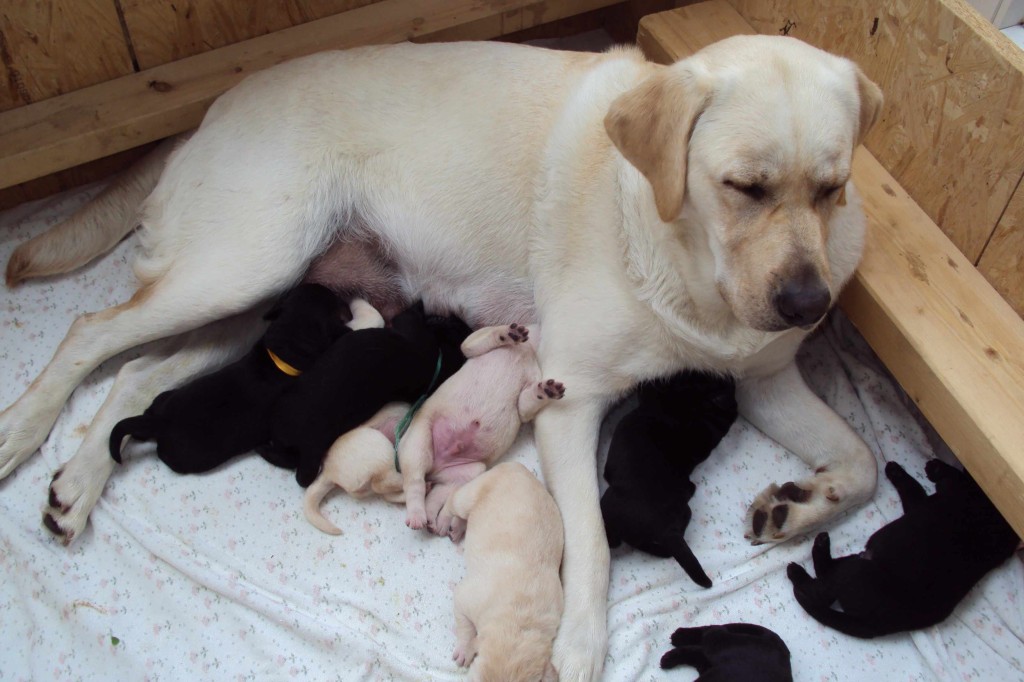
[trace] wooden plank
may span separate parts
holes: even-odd
[[[8,209],[29,201],[33,201],[45,198],[54,194],[100,180],[124,169],[153,149],[157,143],[150,143],[40,178],[6,188],[0,189],[0,211]]]
[[[6,0],[0,11],[0,74],[6,87],[0,88],[0,112],[134,72],[114,3],[109,0],[91,0],[31,2],[27,0]]]
[[[854,158],[853,179],[863,198],[869,230],[864,258],[839,303],[884,363],[1015,529],[1024,536],[1024,369],[1024,323],[873,155],[862,147]],[[647,54],[676,61],[718,38],[724,24],[739,33],[751,33],[753,28],[723,8],[724,0],[716,1],[719,25],[709,29],[706,23],[690,23],[683,17],[707,17],[712,8],[694,6],[643,18],[638,42]]]
[[[993,286],[1016,311],[1020,315],[1024,318],[1024,183],[1014,194],[989,243],[984,250],[977,268]]]
[[[426,36],[414,38],[413,42],[419,43],[470,40],[484,40],[501,37],[505,37],[543,25],[550,25],[589,12],[606,8],[621,2],[621,0],[544,0],[527,6],[487,17],[483,19],[441,30]]]
[[[250,73],[301,55],[328,49],[401,41],[533,4],[528,0],[447,0],[443,3],[430,0],[385,0],[371,5],[194,56],[0,114],[0,189],[196,127],[212,100]]]
[[[840,301],[842,308],[937,431],[1017,531],[1024,535],[1024,384],[1024,322],[1020,318],[873,156],[863,150],[855,158],[854,179],[862,194],[871,232],[863,261]]]
[[[962,0],[886,0],[868,3],[861,0],[729,0],[759,33],[785,33],[855,60],[886,94],[884,114],[865,144],[971,261],[977,262],[1024,171],[1024,53]]]
[[[249,39],[372,4],[381,0],[283,0],[274,2],[243,0],[190,0],[179,2],[164,0],[121,0],[122,11],[139,67],[147,69]]]

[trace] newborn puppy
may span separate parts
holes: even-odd
[[[558,677],[550,661],[554,638],[561,620],[563,597],[559,571],[563,548],[563,531],[559,509],[545,488],[522,464],[507,462],[498,465],[457,489],[447,500],[444,513],[451,521],[450,536],[455,543],[465,536],[464,553],[466,565],[465,577],[455,590],[454,599],[457,644],[452,657],[460,666],[470,666],[469,680],[484,682],[554,682]]]
[[[817,578],[813,578],[798,564],[790,563],[787,570],[797,600],[809,614],[823,624],[853,637],[868,638],[933,626],[947,618],[962,599],[985,574],[1012,556],[1021,541],[972,478],[966,473],[933,458],[924,467],[928,478],[936,484],[936,492],[929,496],[920,484],[895,462],[888,462],[884,472],[899,493],[905,515],[880,528],[867,540],[865,552],[835,559],[831,558],[829,534],[821,532],[814,541],[812,557]],[[842,611],[830,608],[837,601]]]
[[[435,392],[416,413],[406,433],[401,437],[398,452],[405,493],[408,526],[412,528],[435,527],[438,514],[452,490],[482,473],[511,447],[522,423],[530,421],[549,402],[564,396],[564,386],[553,380],[542,381],[536,354],[536,332],[531,340],[527,327],[513,324],[482,328],[468,337],[460,349],[467,359],[464,366]],[[426,492],[428,479],[431,485],[430,494]]]
[[[742,623],[677,629],[670,638],[674,648],[663,655],[660,664],[661,668],[668,669],[683,665],[695,667],[700,674],[696,682],[793,682],[789,650],[781,638],[770,630],[758,625]]]
[[[396,467],[395,441],[396,427],[412,407],[407,403],[396,402],[385,406],[366,423],[340,436],[329,449],[320,474],[306,490],[304,497],[304,513],[307,520],[323,532],[338,536],[342,532],[320,513],[320,505],[324,497],[337,486],[358,499],[375,493],[390,502],[400,503],[404,501],[402,478]]]
[[[689,478],[696,466],[705,460],[726,434],[738,415],[732,379],[696,372],[683,372],[670,378],[641,384],[637,392],[639,406],[623,417],[616,428],[610,444],[604,475],[609,485],[601,500],[601,509],[610,546],[615,548],[623,541],[638,549],[659,557],[673,557],[697,584],[709,588],[712,583],[684,540],[684,533],[692,515],[688,503],[696,488]]]
[[[349,316],[348,306],[328,289],[317,284],[302,284],[284,295],[264,317],[271,322],[260,341],[238,361],[176,389],[159,394],[142,415],[121,420],[112,430],[109,445],[112,458],[120,463],[123,438],[127,436],[140,440],[157,442],[157,455],[174,471],[181,474],[205,472],[266,442],[270,438],[269,423],[270,411],[278,396],[338,338],[350,330],[343,320]],[[376,311],[362,300],[354,300],[351,309],[357,316],[354,325],[383,323]]]
[[[276,403],[271,420],[271,444],[260,453],[277,465],[296,469],[296,479],[302,487],[308,486],[318,476],[324,456],[336,438],[365,422],[388,403],[398,401],[412,403],[441,384],[461,367],[465,359],[458,347],[471,332],[464,322],[454,317],[427,316],[421,301],[394,317],[390,328],[360,330],[339,338],[314,364],[308,371],[294,381]]]

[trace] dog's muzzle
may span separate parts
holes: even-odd
[[[780,318],[793,327],[809,327],[822,318],[831,304],[831,293],[828,287],[816,272],[804,270],[801,274],[785,282],[773,299],[773,303]]]

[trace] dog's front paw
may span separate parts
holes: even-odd
[[[538,383],[536,387],[536,396],[538,400],[558,400],[563,398],[565,394],[565,389],[564,384],[553,379],[549,379]]]
[[[462,646],[461,644],[456,646],[452,658],[459,667],[469,667],[476,655],[476,651],[470,646]]]
[[[560,682],[590,682],[600,679],[607,650],[607,627],[604,609],[597,613],[586,611],[575,614],[566,611],[554,643],[552,660],[558,672]]]
[[[13,407],[0,414],[0,479],[5,478],[39,449],[49,431],[49,424],[43,428],[33,428],[30,424],[35,420],[19,418]]]
[[[420,530],[427,527],[427,516],[425,511],[414,511],[410,510],[407,514],[406,523],[407,527],[414,530]]]
[[[459,517],[452,517],[450,526],[447,533],[452,542],[457,544],[463,540],[465,536],[467,525],[466,520]]]
[[[813,580],[807,571],[803,567],[796,563],[789,563],[787,567],[787,577],[796,588],[812,581]]]
[[[82,458],[76,456],[66,463],[54,474],[49,487],[47,504],[43,510],[42,523],[63,545],[68,546],[83,532],[88,522],[89,516],[96,504],[113,469],[114,463],[109,457],[102,457],[96,462],[89,462]]]
[[[747,513],[745,538],[755,545],[770,542],[779,542],[814,528],[846,508],[842,503],[844,496],[835,483],[820,475],[808,481],[788,482],[781,485],[771,484],[751,504]]]

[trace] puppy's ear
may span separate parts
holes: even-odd
[[[706,76],[699,75],[693,63],[685,61],[662,69],[613,101],[604,120],[605,129],[621,154],[644,175],[651,184],[660,218],[667,223],[674,220],[682,209],[685,192],[688,144],[695,121],[707,104],[711,88]]]
[[[863,73],[859,67],[855,67],[860,107],[858,138],[858,144],[863,143],[866,136],[877,121],[880,115],[884,99],[881,89]]]

